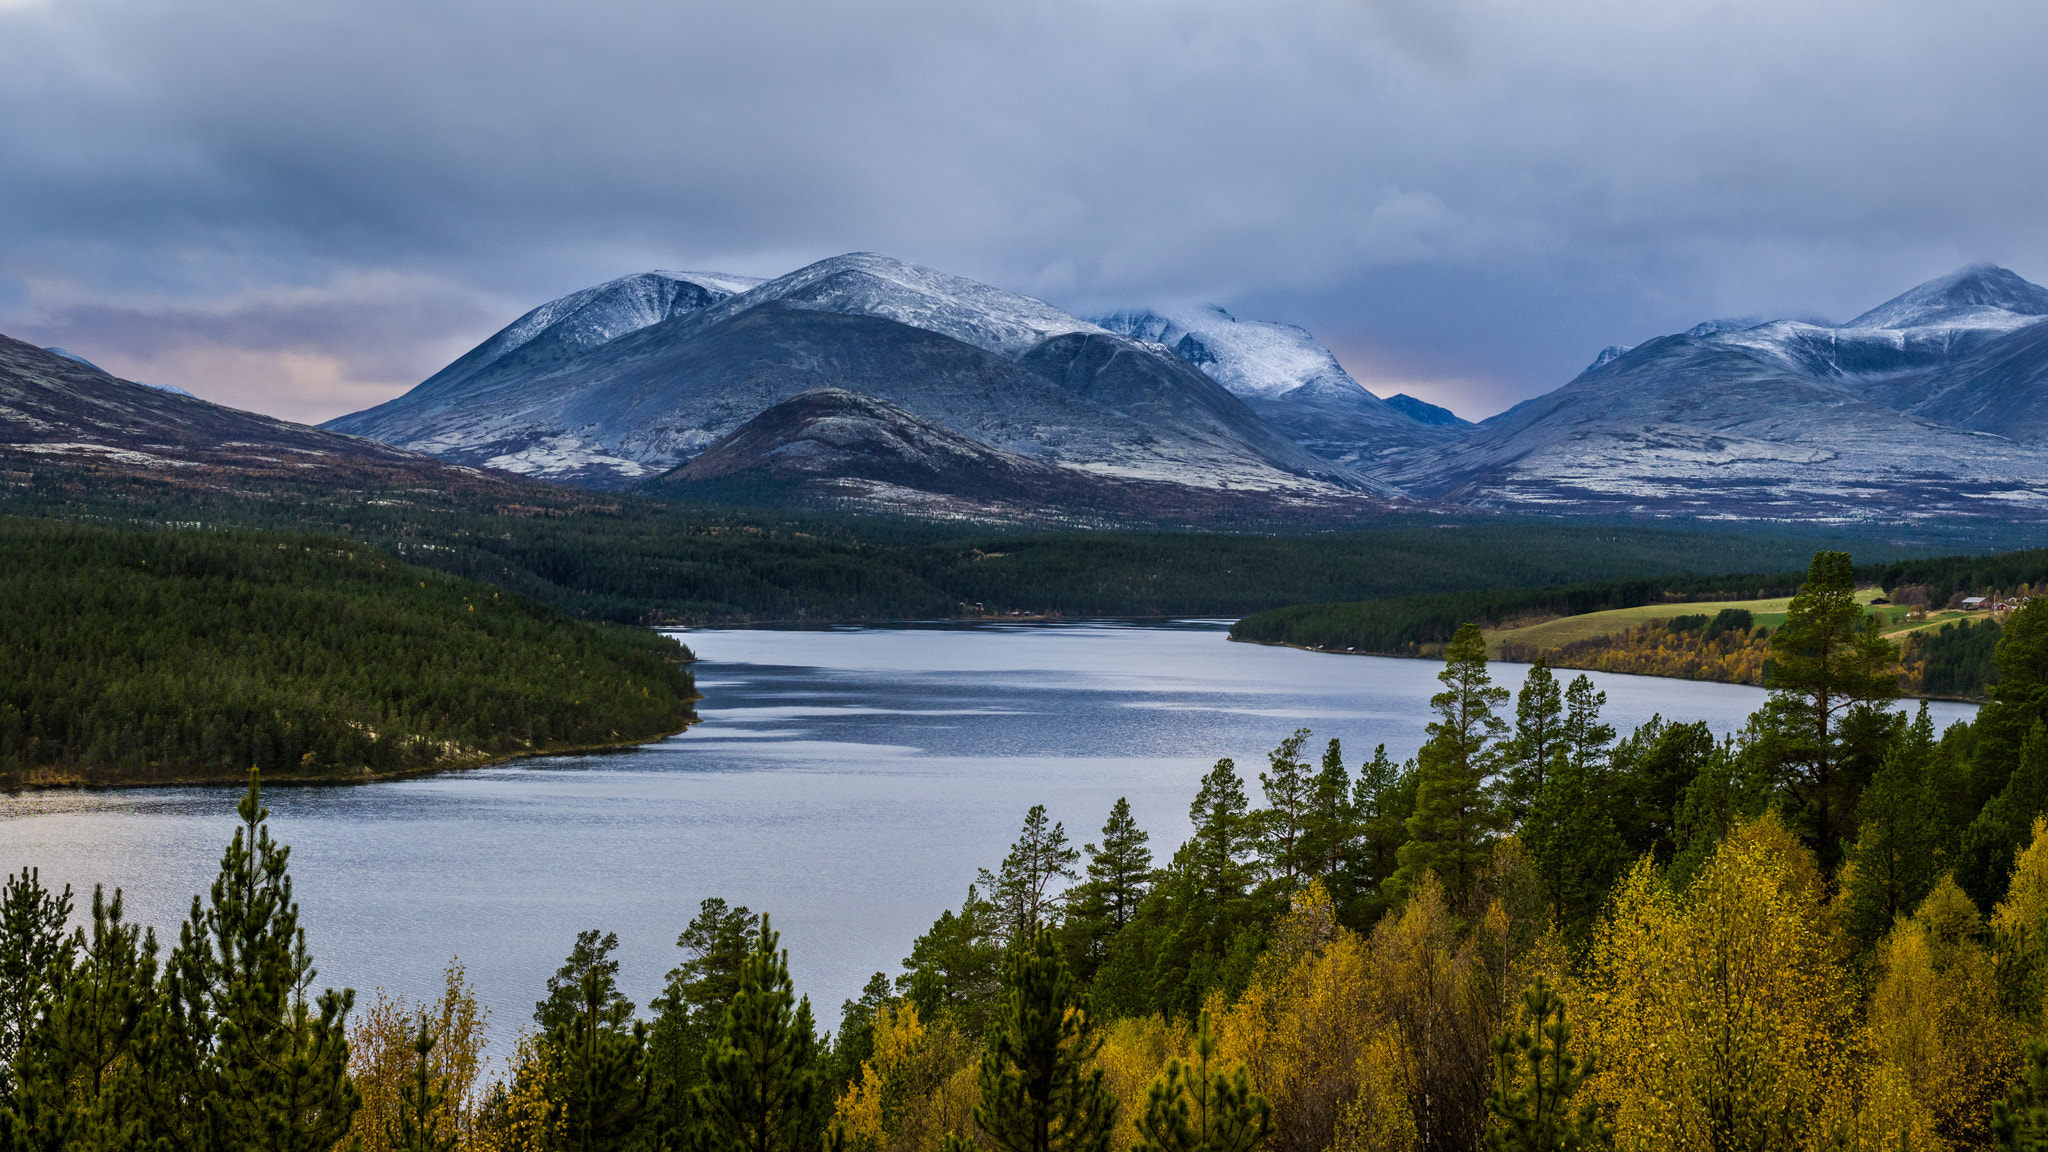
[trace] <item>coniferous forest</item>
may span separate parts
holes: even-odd
[[[1257,766],[1218,761],[1194,788],[1186,843],[1155,846],[1120,800],[1097,833],[1072,833],[1034,806],[1014,843],[914,942],[898,975],[878,973],[829,1034],[794,985],[769,915],[711,898],[679,933],[677,963],[652,1004],[635,1006],[620,993],[615,938],[593,925],[545,985],[503,1077],[483,1072],[477,1006],[458,966],[439,999],[418,1004],[319,991],[296,921],[286,849],[271,839],[253,781],[215,884],[171,941],[124,922],[118,893],[94,892],[84,926],[64,934],[74,899],[22,872],[0,900],[0,1148],[714,1149],[753,1152],[1364,1152],[1368,1150],[2037,1148],[2048,1133],[2048,600],[2016,611],[1998,637],[1995,696],[1976,719],[1936,733],[1926,712],[1895,712],[1897,651],[1866,624],[1846,554],[1818,554],[1774,643],[1769,702],[1730,738],[1675,718],[1617,733],[1592,682],[1537,667],[1514,694],[1492,682],[1478,629],[1462,628],[1448,643],[1426,744],[1404,764],[1295,732]]]
[[[402,563],[361,544],[330,537],[255,532],[129,531],[0,518],[0,754],[0,783],[142,783],[240,776],[255,764],[275,778],[347,779],[429,768],[469,766],[509,754],[645,739],[676,731],[689,722],[695,694],[685,648],[644,630],[578,621],[513,593]]]

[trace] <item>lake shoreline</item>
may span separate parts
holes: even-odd
[[[1229,635],[1230,642],[1292,649],[1322,655],[1371,657],[1408,660],[1442,661],[1439,655],[1378,652],[1340,651],[1313,646],[1277,641],[1249,640]],[[1762,685],[1739,681],[1729,681],[1689,677],[1663,676],[1646,672],[1623,672],[1599,669],[1581,669],[1561,664],[1550,664],[1552,668],[1560,670],[1599,671],[1609,675],[1626,675],[1652,679],[1691,683],[1724,684],[1762,689]],[[1979,705],[1988,704],[1988,698],[1935,695],[1915,695],[1901,694],[1900,700],[1922,700]]]
[[[681,728],[632,739],[521,750],[487,757],[473,762],[431,765],[394,771],[343,776],[306,777],[300,776],[264,776],[261,781],[264,787],[348,787],[477,770],[517,760],[551,756],[603,754],[658,743],[681,734],[703,721],[695,717]],[[68,775],[55,779],[37,779],[0,785],[0,796],[69,790],[103,792],[155,788],[221,787],[247,788],[247,776],[216,775],[143,780],[98,781]]]

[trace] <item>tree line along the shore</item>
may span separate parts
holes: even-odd
[[[351,540],[291,533],[121,530],[0,517],[0,786],[46,783],[128,784],[238,777],[254,764],[275,779],[348,779],[433,768],[470,766],[506,755],[651,738],[686,726],[695,697],[687,650],[671,639],[638,629],[576,620],[517,594],[404,563]]]
[[[376,1005],[350,1028],[348,993],[313,994],[282,847],[270,842],[253,785],[217,882],[160,961],[156,939],[119,920],[118,897],[95,892],[90,926],[63,935],[65,902],[28,872],[8,882],[0,964],[6,1066],[0,1148],[168,1146],[203,1148],[711,1149],[753,1152],[1365,1152],[1596,1148],[1869,1150],[2039,1147],[2048,1127],[2048,601],[2015,612],[1998,645],[1999,687],[1978,718],[1936,733],[1926,712],[1898,714],[1887,642],[1865,626],[1846,555],[1817,555],[1784,625],[1768,703],[1732,736],[1660,717],[1624,736],[1601,720],[1603,697],[1587,678],[1533,672],[1515,695],[1492,683],[1477,628],[1453,635],[1423,748],[1398,766],[1381,749],[1359,765],[1300,730],[1274,750],[1253,784],[1227,759],[1198,782],[1188,839],[1163,859],[1120,801],[1095,839],[1081,847],[1039,806],[1003,858],[911,945],[900,976],[878,974],[823,1035],[766,917],[712,898],[678,936],[679,962],[644,1014],[619,992],[613,937],[585,931],[546,988],[502,1078],[480,1072],[477,1011],[457,969],[438,1002]]]

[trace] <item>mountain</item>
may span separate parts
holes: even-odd
[[[2030,400],[2048,362],[2048,291],[1999,268],[1973,267],[1916,287],[1840,326],[1801,321],[1711,322],[1625,350],[1610,349],[1568,385],[1487,420],[1434,465],[1397,476],[1415,493],[1462,504],[1502,509],[1799,520],[2048,516],[2048,454],[2015,436],[2015,415],[2043,423],[2048,407]]]
[[[1387,398],[1387,405],[1421,424],[1471,429],[1471,423],[1457,416],[1448,409],[1426,402],[1404,393]]]
[[[271,480],[320,482],[324,485],[370,483],[431,487],[511,487],[502,481],[369,440],[328,432],[218,405],[190,396],[119,379],[83,361],[0,335],[0,469],[147,477],[170,482],[217,485],[228,481]]]
[[[1359,468],[1369,474],[1456,437],[1459,421],[1424,419],[1371,393],[1350,376],[1333,355],[1303,328],[1279,323],[1241,320],[1215,305],[1164,312],[1149,310],[1116,312],[1095,321],[1110,332],[1165,346],[1239,397],[1291,439],[1326,458]]]
[[[1395,492],[1294,444],[1226,389],[1166,350],[1109,331],[1030,298],[874,254],[855,253],[818,262],[772,281],[746,286],[737,278],[661,273],[703,290],[680,303],[630,310],[608,304],[587,338],[554,340],[548,334],[639,278],[631,277],[543,306],[402,397],[325,425],[456,461],[599,488],[620,488],[672,469],[772,406],[822,387],[881,399],[991,449],[1110,476],[1204,488],[1390,497]]]
[[[47,347],[42,350],[63,358],[77,362],[97,372],[110,375],[96,364],[82,356],[60,347]],[[132,381],[143,386],[180,395],[190,396],[193,394],[186,390],[173,385],[152,384],[140,381]]]
[[[1354,515],[1366,509],[1357,500],[1303,498],[1257,492],[1240,492],[1113,477],[1006,452],[960,434],[887,401],[839,389],[817,389],[775,404],[717,441],[683,465],[649,483],[650,490],[731,502],[828,506],[952,518],[1050,524],[1213,523],[1221,521]]]

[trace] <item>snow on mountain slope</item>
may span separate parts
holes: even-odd
[[[712,323],[769,302],[838,314],[878,316],[948,337],[1013,359],[1048,337],[1074,332],[1098,332],[1102,329],[1039,300],[874,253],[859,252],[826,259],[731,298],[706,311],[705,322]]]
[[[65,359],[70,360],[107,375],[112,375],[91,361],[75,353],[60,347],[47,347],[43,350]],[[138,381],[129,381],[145,387],[177,395],[191,397],[192,393],[174,385],[164,385]]]
[[[1114,476],[1217,488],[1312,489],[1342,496],[1396,494],[1289,441],[1230,392],[1162,348],[1118,336],[1038,301],[873,254],[840,256],[587,347],[534,354],[543,336],[505,352],[482,347],[402,398],[330,424],[449,459],[587,486],[620,487],[668,470],[771,406],[818,387],[847,389],[887,401],[997,449]]]
[[[2048,454],[2005,437],[1995,414],[2020,410],[2031,382],[2048,376],[2048,339],[2030,339],[2048,312],[2048,292],[2000,268],[1972,268],[1919,286],[1838,328],[1801,321],[1705,325],[1602,358],[1566,386],[1490,419],[1435,466],[1396,475],[1413,492],[1486,507],[1733,518],[1875,520],[1935,516],[2048,517]],[[1969,397],[1965,384],[1981,377],[1994,350],[2004,389]],[[1948,407],[1925,401],[1935,391],[1953,397]],[[1933,414],[1965,424],[1960,428],[1927,419]]]
[[[1240,397],[1292,440],[1317,454],[1370,475],[1432,453],[1437,446],[1457,436],[1460,424],[1418,419],[1368,391],[1347,373],[1332,353],[1300,326],[1238,319],[1218,306],[1171,310],[1130,310],[1098,318],[1096,323],[1113,332],[1164,346]]]

